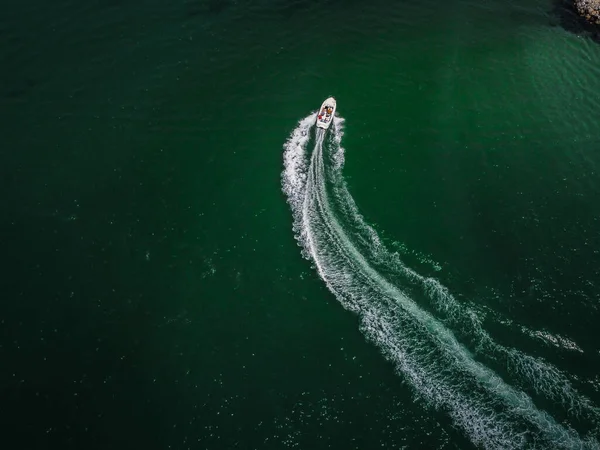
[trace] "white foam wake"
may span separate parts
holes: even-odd
[[[575,392],[565,377],[556,369],[544,362],[496,344],[482,327],[476,315],[465,309],[435,280],[425,278],[403,265],[397,254],[386,251],[374,229],[365,223],[345,185],[342,175],[344,151],[340,144],[343,134],[343,119],[337,117],[329,135],[317,128],[312,155],[307,151],[316,118],[314,114],[301,120],[284,146],[283,190],[292,209],[294,234],[300,245],[304,256],[313,262],[319,275],[343,306],[359,314],[363,333],[376,344],[414,389],[416,394],[433,406],[448,413],[456,425],[460,426],[475,445],[487,448],[600,448],[592,436],[584,440],[571,428],[558,424],[551,415],[537,408],[531,398],[524,392],[512,386],[476,358],[477,351],[490,350],[511,365],[513,372],[530,380],[534,391],[595,413],[595,408]],[[428,296],[432,305],[443,317],[437,318],[420,306],[404,290],[404,286],[384,274],[392,271],[414,285],[418,284]],[[478,348],[471,352],[457,340],[451,329],[452,324],[467,325],[478,340]]]

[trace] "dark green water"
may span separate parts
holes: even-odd
[[[0,328],[2,448],[312,449],[439,448],[598,448],[600,425],[600,309],[599,136],[596,129],[600,99],[600,45],[558,27],[551,0],[452,2],[167,1],[78,3],[64,0],[52,3],[7,1],[0,19],[0,87],[2,215],[0,249],[4,258]],[[339,122],[321,143],[308,118],[329,94],[337,97]],[[294,131],[308,133],[301,146],[287,142]],[[294,238],[304,232],[313,246],[303,251]],[[303,164],[284,167],[284,150]],[[340,145],[345,150],[343,172],[339,165]],[[302,209],[289,208],[292,199],[299,199]],[[304,180],[290,191],[289,180]]]

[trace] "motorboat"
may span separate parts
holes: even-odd
[[[323,129],[328,129],[331,124],[332,123],[336,108],[336,100],[332,97],[328,97],[322,104],[318,114],[316,122],[316,126]]]

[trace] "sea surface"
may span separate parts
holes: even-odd
[[[343,1],[275,0],[5,1],[0,16],[0,255],[0,449],[309,449],[599,449],[600,438],[600,45],[557,0]],[[339,102],[334,125],[326,133],[313,127],[318,107],[331,94]]]

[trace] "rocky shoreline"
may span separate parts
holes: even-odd
[[[600,25],[600,0],[573,0],[578,13],[591,24]]]

